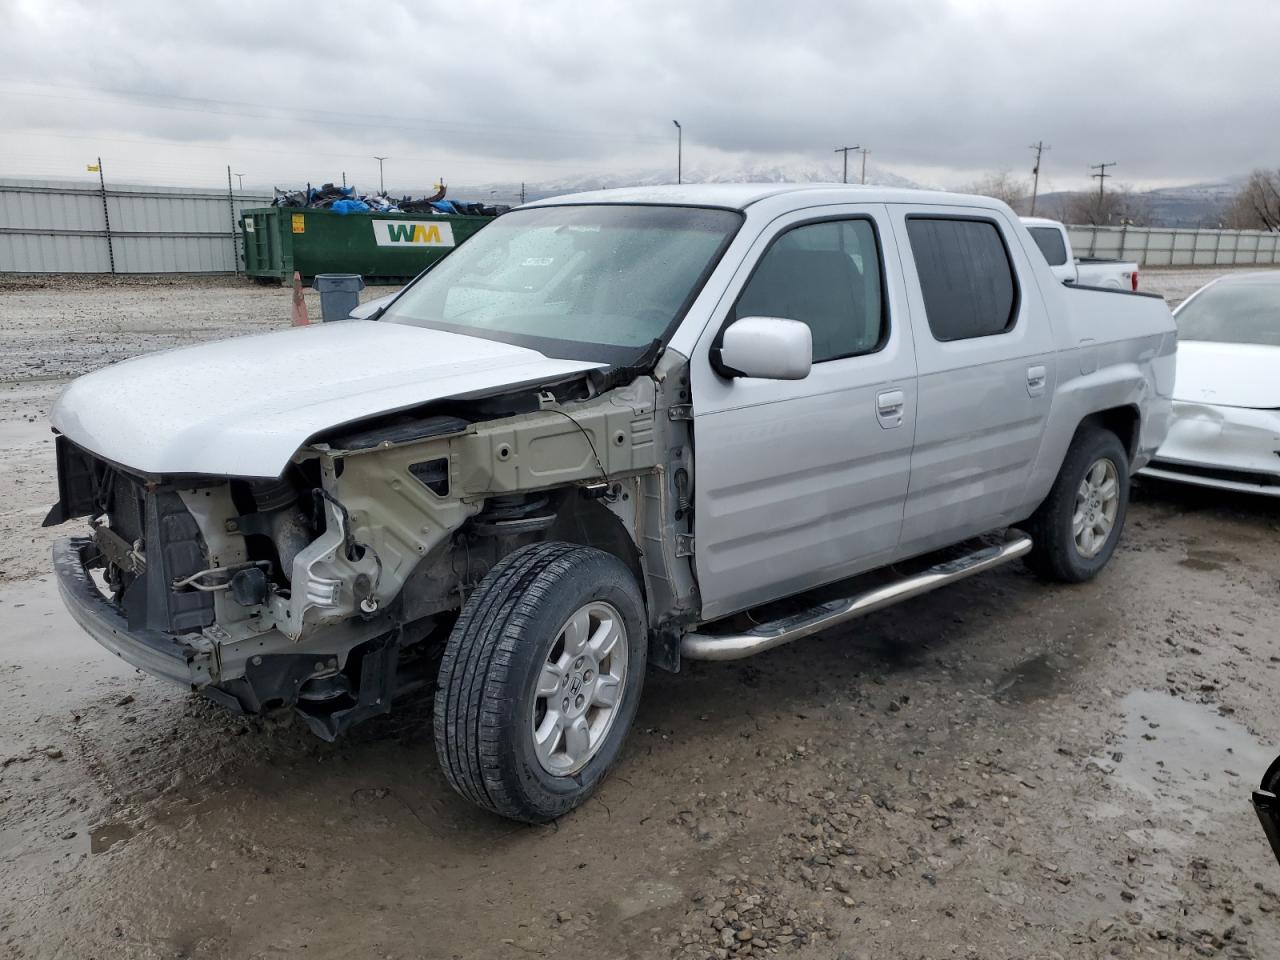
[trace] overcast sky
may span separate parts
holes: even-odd
[[[367,189],[377,185],[375,154],[385,154],[388,189],[419,187],[442,175],[452,183],[543,182],[675,167],[675,118],[684,124],[686,169],[713,169],[751,163],[833,163],[835,145],[869,146],[873,165],[929,185],[955,187],[999,169],[1028,174],[1034,140],[1047,142],[1042,190],[1088,184],[1089,164],[1115,160],[1116,181],[1141,187],[1219,179],[1280,163],[1280,93],[1274,48],[1280,33],[1280,1],[1074,0],[737,0],[717,0],[381,2],[350,7],[283,0],[175,2],[171,0],[0,0],[6,38],[0,66],[0,175],[83,176],[86,162],[101,154],[108,175],[119,180],[198,185],[225,183],[228,163],[253,187],[348,177]]]

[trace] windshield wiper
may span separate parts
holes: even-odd
[[[589,376],[592,380],[597,392],[604,392],[627,383],[636,377],[653,369],[663,349],[662,339],[655,338],[638,351],[633,357],[621,363],[615,364],[602,371],[593,371]]]

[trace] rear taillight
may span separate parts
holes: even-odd
[[[1131,278],[1131,288],[1133,292],[1137,292],[1139,284],[1139,271],[1135,269],[1132,273]]]

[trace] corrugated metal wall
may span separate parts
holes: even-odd
[[[1135,261],[1144,267],[1225,265],[1280,265],[1280,234],[1262,231],[1091,226],[1069,226],[1071,242],[1077,256],[1109,257]]]
[[[27,273],[109,273],[113,265],[116,273],[230,273],[241,267],[242,242],[236,224],[243,209],[269,205],[272,196],[253,192],[220,193],[214,190],[107,185],[105,214],[102,193],[97,183],[14,179],[0,179],[0,272]]]
[[[109,273],[113,265],[116,273],[229,273],[240,268],[243,245],[236,224],[243,209],[269,204],[273,198],[267,194],[210,190],[143,186],[108,186],[105,200],[110,219],[109,248],[102,194],[96,181],[80,182],[0,179],[0,273]],[[1115,257],[1137,261],[1143,266],[1243,265],[1280,265],[1280,234],[1257,231],[1183,230],[1160,228],[1070,226],[1071,239],[1078,256]]]

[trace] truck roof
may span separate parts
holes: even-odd
[[[1023,224],[1029,227],[1049,227],[1060,228],[1064,226],[1061,221],[1055,220],[1048,218],[1024,216],[1020,218]]]
[[[718,183],[629,187],[594,191],[547,198],[529,203],[529,207],[571,204],[656,204],[709,206],[741,210],[766,199],[794,197],[796,207],[806,207],[821,203],[922,203],[1003,208],[1002,202],[990,198],[918,189],[893,188],[870,185],[834,183]]]

